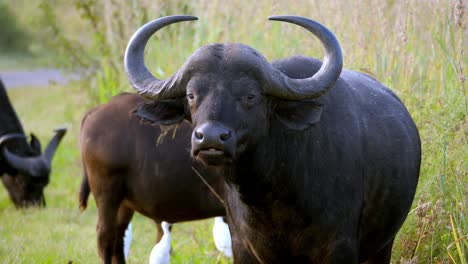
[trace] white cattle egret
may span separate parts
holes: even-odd
[[[170,242],[170,229],[169,231],[170,224],[164,221],[161,224],[163,231],[163,235],[160,241],[153,248],[150,255],[149,260],[149,264],[169,264],[170,260],[170,251],[171,247]]]
[[[132,240],[132,225],[133,224],[129,223],[125,232],[124,237],[123,244],[124,250],[124,254],[126,261],[128,258],[130,247]]]
[[[223,217],[215,217],[215,222],[213,228],[213,236],[216,248],[226,256],[228,257],[232,257],[232,249],[231,238],[229,229],[228,225],[224,222]]]

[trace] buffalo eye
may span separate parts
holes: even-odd
[[[255,97],[255,95],[253,94],[248,94],[246,97],[247,100],[253,100]]]
[[[255,94],[248,94],[242,97],[242,102],[244,105],[244,106],[249,108],[253,106],[256,102],[258,100],[256,100],[257,98]]]
[[[242,100],[245,102],[253,102],[256,97],[254,94],[248,94],[244,96],[243,95]]]
[[[189,101],[193,101],[195,97],[193,94],[189,93],[188,95],[187,93],[187,97]]]

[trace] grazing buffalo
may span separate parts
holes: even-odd
[[[228,222],[232,231],[234,263],[389,263],[394,238],[404,221],[411,206],[419,176],[421,152],[418,131],[406,108],[393,92],[374,79],[364,74],[342,69],[342,55],[340,46],[334,35],[322,25],[306,18],[291,16],[276,16],[269,19],[296,24],[306,29],[318,38],[326,49],[324,61],[302,56],[297,56],[270,63],[257,51],[243,44],[214,44],[203,46],[192,55],[177,72],[166,80],[158,80],[147,69],[144,62],[144,49],[151,35],[165,26],[177,22],[197,19],[190,16],[172,16],[158,19],[145,25],[136,32],[129,42],[125,56],[125,67],[132,86],[142,95],[166,105],[166,109],[153,113],[152,122],[168,124],[189,120],[193,126],[191,154],[209,167],[215,168],[222,175]]]
[[[14,109],[13,108],[7,95],[5,88],[0,78],[0,174],[2,181],[8,192],[11,199],[17,208],[35,205],[40,206],[46,206],[43,190],[49,182],[49,176],[51,168],[51,161],[57,147],[66,132],[66,128],[57,129],[55,134],[43,153],[41,153],[41,144],[35,135],[31,133],[31,139],[29,143]]]
[[[190,155],[191,125],[186,121],[177,126],[156,126],[140,120],[154,111],[165,111],[158,102],[147,105],[149,101],[136,94],[121,94],[111,99],[108,103],[93,109],[86,114],[82,122],[80,134],[80,143],[84,174],[80,192],[80,208],[85,209],[90,191],[93,193],[98,209],[97,237],[99,254],[104,263],[124,263],[123,238],[128,224],[136,211],[154,220],[158,228],[158,242],[162,235],[161,222],[166,221],[172,223],[207,218],[226,214],[222,203],[209,188],[221,196],[220,180],[209,170],[203,168],[199,162],[193,162]]]

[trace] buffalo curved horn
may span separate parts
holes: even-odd
[[[47,146],[43,154],[39,156],[29,157],[22,157],[17,155],[13,153],[6,147],[3,148],[3,153],[6,160],[12,167],[19,171],[24,172],[34,177],[39,177],[49,173],[51,165],[51,161],[57,147],[60,142],[65,134],[67,130],[66,128],[60,128],[55,130],[55,134]]]
[[[21,172],[32,176],[33,177],[39,177],[45,174],[41,172],[49,172],[50,168],[49,164],[44,160],[43,156],[25,157],[21,157],[13,153],[6,147],[3,147],[3,153],[4,157],[8,164],[15,169]]]
[[[163,99],[181,97],[185,96],[185,87],[176,86],[179,77],[177,73],[165,80],[160,80],[153,76],[147,68],[144,62],[144,50],[150,37],[156,32],[167,25],[183,21],[197,20],[198,18],[193,16],[177,15],[175,16],[168,16],[157,19],[147,23],[138,29],[131,38],[125,51],[124,62],[125,68],[131,85],[137,90],[139,94],[156,99]]]
[[[292,100],[304,100],[317,98],[327,92],[334,84],[341,74],[343,62],[341,48],[339,43],[333,33],[324,26],[317,22],[303,17],[295,16],[270,16],[269,20],[288,22],[298,25],[306,29],[315,35],[321,42],[325,49],[325,54],[323,63],[318,72],[311,77],[303,79],[294,79],[287,76],[278,70],[273,68],[272,81],[272,85],[266,88],[265,92],[277,97]]]
[[[67,128],[59,128],[55,130],[55,134],[54,136],[48,144],[43,154],[44,159],[48,162],[49,166],[50,166],[52,158],[56,150],[56,149],[64,136],[66,134]]]

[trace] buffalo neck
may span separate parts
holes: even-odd
[[[302,131],[290,131],[278,129],[270,129],[269,135],[259,141],[255,147],[243,153],[234,163],[231,169],[225,172],[227,182],[235,187],[244,203],[250,206],[259,207],[268,207],[271,201],[280,201],[286,204],[295,203],[299,200],[297,196],[298,188],[302,188],[304,182],[296,182],[294,177],[287,177],[291,172],[308,173],[308,168],[304,165],[312,162],[312,157],[298,156],[299,153],[307,153],[306,150],[311,148],[313,143],[310,139],[310,133]]]

